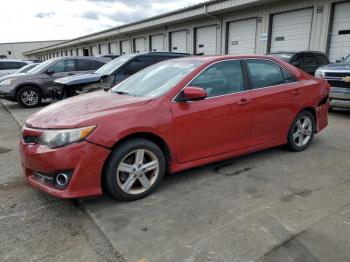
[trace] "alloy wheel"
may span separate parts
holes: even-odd
[[[313,130],[313,127],[311,118],[308,116],[304,115],[296,122],[293,133],[293,139],[296,145],[300,147],[302,147],[306,145],[309,141],[311,138]]]
[[[158,159],[154,153],[149,150],[145,149],[137,149],[127,154],[120,162],[117,168],[117,172],[116,176],[118,185],[125,193],[136,195],[136,194],[140,194],[148,190],[156,181],[159,174],[159,163]]]
[[[26,90],[28,91],[23,92],[21,96],[21,99],[24,104],[28,106],[33,106],[37,104],[39,100],[39,97],[37,93],[31,90]]]

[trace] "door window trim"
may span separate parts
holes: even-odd
[[[268,88],[273,88],[291,84],[301,82],[298,78],[283,66],[272,60],[267,58],[245,58],[241,60],[244,62],[244,63],[247,70],[249,81],[249,91],[260,90]],[[264,87],[260,88],[252,88],[251,77],[250,72],[247,65],[246,60],[263,60],[271,62],[275,64],[286,71],[287,72],[295,79],[295,82],[292,82],[280,84],[269,86]],[[282,71],[281,72],[282,74]]]
[[[243,80],[243,88],[244,90],[238,92],[221,95],[217,96],[209,97],[199,101],[207,100],[219,97],[238,94],[250,91],[249,86],[249,78],[248,73],[244,65],[243,60],[244,59],[238,58],[234,58],[232,59],[228,59],[217,61],[208,65],[193,77],[177,94],[173,97],[172,102],[178,103],[182,103],[184,102],[176,101],[177,98],[185,88],[189,86],[192,81],[196,78],[203,72],[210,67],[216,64],[221,62],[232,61],[240,61],[241,66],[242,70]],[[185,101],[188,102],[200,102],[198,101]]]

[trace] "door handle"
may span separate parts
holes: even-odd
[[[242,99],[238,102],[238,106],[245,106],[249,104],[250,102],[250,100],[246,99],[242,98],[244,99]]]
[[[301,94],[301,91],[299,89],[295,89],[294,91],[293,89],[293,95],[297,95],[296,96]]]

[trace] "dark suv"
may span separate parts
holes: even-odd
[[[43,98],[52,98],[53,82],[55,79],[70,75],[93,72],[108,62],[111,59],[88,57],[62,57],[48,60],[42,63],[36,67],[28,71],[27,74],[18,74],[5,77],[2,77],[0,83],[0,98],[6,99],[11,101],[20,103],[24,107],[29,108],[39,106]]]
[[[302,52],[279,52],[268,54],[270,55],[280,59],[293,65],[312,75],[314,75],[316,70],[320,67],[324,65],[326,65],[330,63],[328,58],[325,54],[321,52],[311,51],[304,51]]]
[[[191,55],[190,54],[184,53],[159,52],[141,53],[123,55],[111,61],[93,73],[89,74],[66,77],[58,79],[54,82],[55,84],[54,96],[58,100],[76,95],[80,92],[88,92],[100,89],[108,89],[139,71],[149,66],[162,61]]]

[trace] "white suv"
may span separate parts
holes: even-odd
[[[28,64],[33,63],[29,61],[16,60],[14,59],[0,59],[0,77],[13,73],[19,69],[20,68]]]

